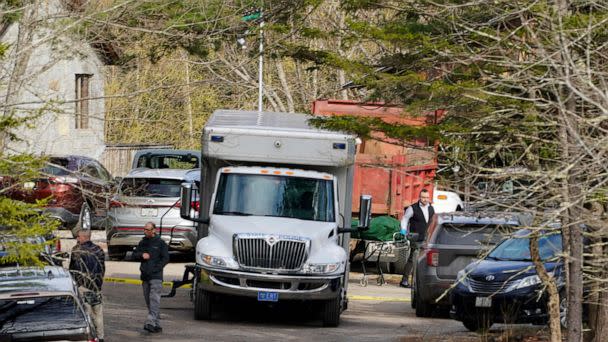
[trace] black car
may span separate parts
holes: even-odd
[[[486,330],[494,323],[523,323],[546,324],[548,319],[547,303],[548,295],[536,272],[530,256],[529,241],[530,230],[523,229],[498,244],[484,259],[473,262],[458,274],[457,284],[451,292],[451,317],[462,322],[466,328],[472,331]],[[564,325],[566,314],[566,309],[564,273],[564,261],[558,256],[562,251],[562,238],[558,231],[544,232],[539,241],[539,251],[546,270],[556,281],[560,295],[560,319]]]
[[[514,213],[498,212],[460,212],[438,214],[431,222],[424,242],[416,259],[413,277],[413,284],[411,292],[411,304],[419,318],[430,316],[436,307],[441,306],[449,309],[449,296],[445,294],[452,286],[457,277],[458,272],[465,268],[470,262],[499,242],[506,236],[514,231],[515,227],[520,224],[520,216]]]
[[[58,266],[32,267],[18,267],[0,267],[0,341],[97,341],[96,332],[84,308],[82,299],[69,272]]]

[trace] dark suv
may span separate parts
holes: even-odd
[[[50,216],[61,221],[66,228],[70,228],[74,233],[76,228],[89,229],[93,227],[103,228],[109,202],[108,195],[112,193],[115,183],[110,174],[99,162],[91,158],[82,156],[69,155],[67,156],[53,156],[49,158],[47,165],[43,168],[40,178],[24,182],[20,184],[10,184],[10,189],[6,192],[7,196],[13,199],[30,203],[49,198],[45,210]],[[4,188],[8,185],[4,179]]]
[[[429,227],[426,238],[422,245],[417,257],[413,275],[413,284],[411,292],[411,305],[416,311],[416,315],[420,317],[429,317],[437,306],[449,307],[449,297],[447,293],[456,279],[458,272],[466,267],[470,262],[499,241],[515,227],[521,223],[516,214],[492,212],[488,213],[472,212],[439,213]]]

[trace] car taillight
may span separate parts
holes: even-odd
[[[59,176],[57,177],[51,177],[49,178],[49,182],[52,184],[77,184],[78,182],[78,178],[67,176]]]
[[[192,201],[191,204],[191,208],[195,210],[195,211],[199,211],[200,205],[199,201]],[[181,208],[181,201],[179,201],[174,204],[175,209],[176,208]]]
[[[111,200],[109,206],[111,208],[123,207],[126,206],[126,203],[119,201],[115,200]]]
[[[57,238],[55,244],[56,252],[61,252],[61,242],[59,238]]]
[[[426,261],[428,266],[434,266],[434,267],[438,266],[439,262],[439,253],[437,250],[431,249],[427,249],[426,252]]]

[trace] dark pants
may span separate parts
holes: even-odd
[[[410,250],[409,257],[404,269],[404,273],[402,277],[401,284],[405,284],[406,282],[411,284],[409,281],[410,276],[412,275],[412,271],[416,265],[419,253],[420,247],[422,244],[422,242],[410,242]],[[412,281],[413,283],[413,278]]]

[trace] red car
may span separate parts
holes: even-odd
[[[68,155],[68,156],[51,156],[47,165],[43,168],[40,178],[25,182],[21,184],[11,184],[10,177],[1,177],[3,187],[11,186],[5,194],[12,199],[32,203],[37,200],[48,199],[45,211],[52,217],[60,220],[65,227],[71,229],[73,233],[78,229],[104,228],[109,199],[115,187],[115,182],[108,171],[97,161],[91,158],[83,156]]]

